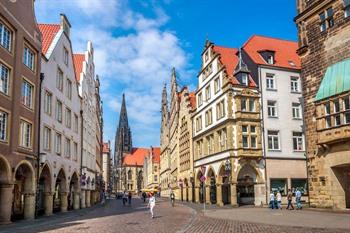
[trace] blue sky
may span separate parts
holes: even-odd
[[[95,50],[95,57],[96,73],[100,75],[102,90],[102,99],[104,103],[104,140],[110,140],[114,143],[114,137],[119,115],[122,93],[126,93],[126,99],[129,121],[132,130],[134,146],[144,147],[159,145],[161,92],[163,84],[169,82],[172,67],[176,68],[179,78],[179,85],[189,85],[192,90],[196,87],[197,79],[196,75],[200,67],[200,56],[206,38],[219,45],[230,47],[240,47],[252,34],[258,34],[292,40],[297,40],[297,33],[293,18],[296,14],[296,1],[292,0],[176,0],[129,0],[35,0],[37,22],[42,23],[59,23],[59,13],[65,13],[72,24],[71,38],[75,52],[81,52],[85,50],[87,40],[92,40]]]

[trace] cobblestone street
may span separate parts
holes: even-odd
[[[202,205],[194,204],[180,205],[176,203],[173,209],[166,200],[158,200],[155,211],[155,218],[151,219],[146,205],[138,199],[133,199],[132,206],[123,206],[120,200],[109,200],[104,207],[100,205],[91,208],[55,215],[48,217],[43,217],[33,221],[23,221],[0,227],[0,232],[5,233],[16,232],[20,233],[43,232],[114,232],[120,233],[137,232],[177,232],[182,233],[186,232],[191,233],[197,232],[214,233],[228,232],[243,233],[276,233],[302,232],[309,233],[339,233],[350,232],[349,214],[312,211],[293,211],[279,210],[273,211],[262,208],[242,208],[236,209],[226,208],[219,208],[215,206],[208,206],[205,216],[203,216]]]

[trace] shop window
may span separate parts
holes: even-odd
[[[306,195],[308,194],[307,183],[307,179],[291,179],[291,184],[292,192],[294,193],[297,189],[301,191],[302,195]]]
[[[270,179],[270,188],[273,193],[278,192],[278,190],[281,194],[282,195],[286,195],[287,193],[287,179]]]

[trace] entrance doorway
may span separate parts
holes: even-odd
[[[230,198],[231,194],[231,190],[230,189],[229,178],[226,176],[222,178],[222,200],[224,205],[232,203],[231,202]]]
[[[256,174],[254,169],[249,165],[245,165],[240,171],[238,175],[237,182],[237,201],[239,205],[254,205],[255,198],[254,187],[254,186],[256,182]]]
[[[350,208],[350,164],[346,164],[346,165],[337,166],[332,168],[332,169],[338,180],[344,192],[345,206],[341,208]]]

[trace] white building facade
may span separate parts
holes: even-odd
[[[77,78],[79,82],[79,93],[82,99],[82,117],[83,121],[81,127],[83,131],[82,133],[83,137],[82,142],[82,162],[81,193],[81,204],[82,208],[89,207],[94,204],[92,196],[93,196],[96,189],[96,149],[98,147],[96,137],[97,126],[99,123],[96,116],[96,100],[95,91],[96,83],[95,76],[94,53],[92,42],[90,40],[87,44],[87,49],[84,54],[74,54],[74,60]]]
[[[257,80],[261,94],[261,110],[263,134],[263,142],[264,156],[266,161],[267,191],[272,192],[280,191],[283,197],[283,202],[287,203],[286,196],[289,188],[294,192],[298,187],[304,195],[303,200],[307,199],[307,182],[305,148],[303,130],[302,101],[302,83],[300,77],[300,60],[296,53],[297,43],[295,42],[259,36],[253,36],[243,47],[247,64]]]
[[[41,71],[45,77],[42,83],[41,94],[41,114],[40,129],[41,139],[40,143],[41,159],[39,186],[39,210],[48,216],[54,211],[67,211],[67,209],[76,209],[80,208],[79,198],[80,188],[80,153],[81,149],[80,112],[81,103],[78,91],[78,84],[75,78],[72,47],[69,35],[70,33],[70,24],[65,16],[61,15],[61,24],[38,24],[43,36],[43,55],[41,59]]]

